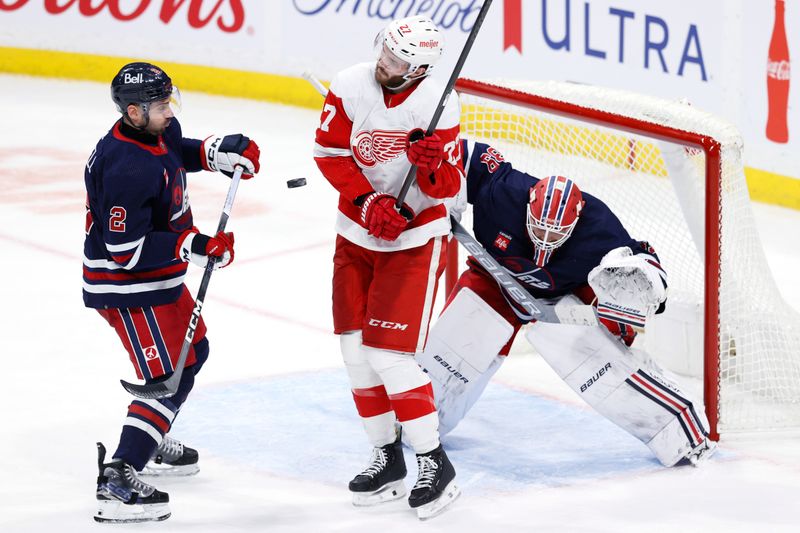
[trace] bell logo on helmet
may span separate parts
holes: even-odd
[[[141,73],[134,75],[129,74],[131,73],[125,73],[123,83],[128,84],[143,83],[143,74]]]

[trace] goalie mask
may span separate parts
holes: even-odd
[[[401,76],[404,80],[409,81],[409,76],[415,72],[419,67],[426,67],[426,71],[421,77],[426,77],[443,54],[444,46],[443,36],[431,19],[421,16],[414,16],[393,21],[382,31],[376,36],[374,44],[378,61],[394,74]]]
[[[534,260],[539,267],[543,266],[548,262],[553,251],[565,243],[572,233],[578,221],[581,210],[584,204],[581,191],[573,181],[563,176],[551,176],[541,180],[530,189],[529,203],[527,215],[527,230],[535,249]]]

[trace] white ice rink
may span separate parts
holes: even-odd
[[[318,173],[311,154],[318,112],[185,92],[180,122],[187,137],[242,132],[257,140],[262,150],[262,174],[241,186],[228,228],[236,232],[236,262],[213,276],[204,310],[212,353],[172,433],[201,451],[201,472],[196,477],[156,481],[157,487],[170,493],[172,517],[164,523],[114,526],[93,523],[97,440],[114,449],[130,398],[117,381],[136,377],[115,334],[93,310],[84,308],[81,295],[81,261],[84,220],[83,165],[95,144],[117,118],[106,85],[0,75],[0,246],[2,378],[0,393],[0,532],[169,531],[199,533],[278,531],[406,532],[539,531],[567,532],[702,531],[800,531],[800,441],[796,435],[765,435],[723,441],[720,453],[703,468],[663,469],[641,444],[587,408],[534,355],[512,355],[469,418],[445,441],[464,494],[448,513],[421,524],[403,499],[380,508],[353,508],[346,482],[365,465],[370,451],[353,406],[330,319],[330,285],[336,193]],[[800,212],[756,204],[755,211],[773,272],[787,299],[798,307]],[[208,234],[215,229],[229,181],[221,174],[191,174],[189,191],[197,225]],[[306,188],[286,189],[286,179],[308,177]],[[194,293],[200,278],[199,269],[190,267],[189,286]],[[410,486],[415,476],[413,456],[407,451]]]

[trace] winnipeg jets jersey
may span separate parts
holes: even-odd
[[[444,88],[437,80],[426,78],[401,94],[386,93],[374,77],[375,62],[355,65],[339,73],[332,82],[324,106],[314,148],[314,156],[322,172],[340,193],[336,231],[348,240],[371,250],[386,251],[405,249],[421,246],[433,237],[449,234],[449,211],[456,202],[455,195],[464,182],[458,138],[460,113],[457,95],[452,94],[445,107],[436,131],[443,141],[448,158],[442,165],[452,165],[457,169],[456,188],[445,199],[433,198],[421,192],[416,182],[412,185],[404,202],[413,210],[415,217],[397,240],[391,242],[370,236],[361,219],[359,199],[373,191],[398,195],[411,165],[406,155],[406,138],[409,131],[416,128],[427,129]]]
[[[182,232],[192,227],[192,214],[188,199],[186,173],[201,170],[201,140],[183,139],[179,122],[174,119],[161,137],[145,136],[118,121],[98,143],[85,168],[85,182],[87,193],[87,215],[83,265],[83,293],[85,305],[94,308],[141,307],[173,302],[179,297],[187,265],[176,258],[177,241]]]
[[[630,247],[634,254],[647,254],[649,261],[658,265],[658,258],[648,243],[633,240],[614,213],[598,198],[583,192],[585,203],[574,231],[564,244],[554,251],[549,261],[540,269],[533,261],[534,247],[527,233],[526,221],[530,190],[540,179],[514,169],[497,150],[486,144],[462,141],[467,177],[467,201],[473,205],[473,230],[476,238],[494,258],[516,277],[531,294],[538,298],[559,297],[586,286],[588,274],[610,250],[624,246]]]

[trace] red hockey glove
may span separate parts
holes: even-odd
[[[422,171],[428,174],[432,173],[439,169],[445,157],[442,141],[438,134],[434,133],[430,136],[425,136],[425,132],[420,129],[416,129],[409,132],[406,142],[408,159]]]
[[[395,241],[405,229],[414,215],[413,211],[405,204],[401,210],[402,214],[395,209],[396,197],[385,193],[373,192],[364,199],[361,208],[361,218],[368,230],[369,235],[389,241]]]
[[[241,179],[249,179],[260,170],[259,158],[260,150],[257,144],[242,134],[236,134],[222,137],[212,135],[203,141],[201,149],[203,166],[208,170],[221,172],[229,177],[233,176],[234,167],[239,164],[245,168]]]
[[[234,233],[219,232],[213,237],[198,233],[197,228],[183,232],[177,243],[176,256],[184,262],[191,262],[196,265],[205,268],[210,257],[218,258],[213,269],[223,268],[233,262],[234,256]]]

